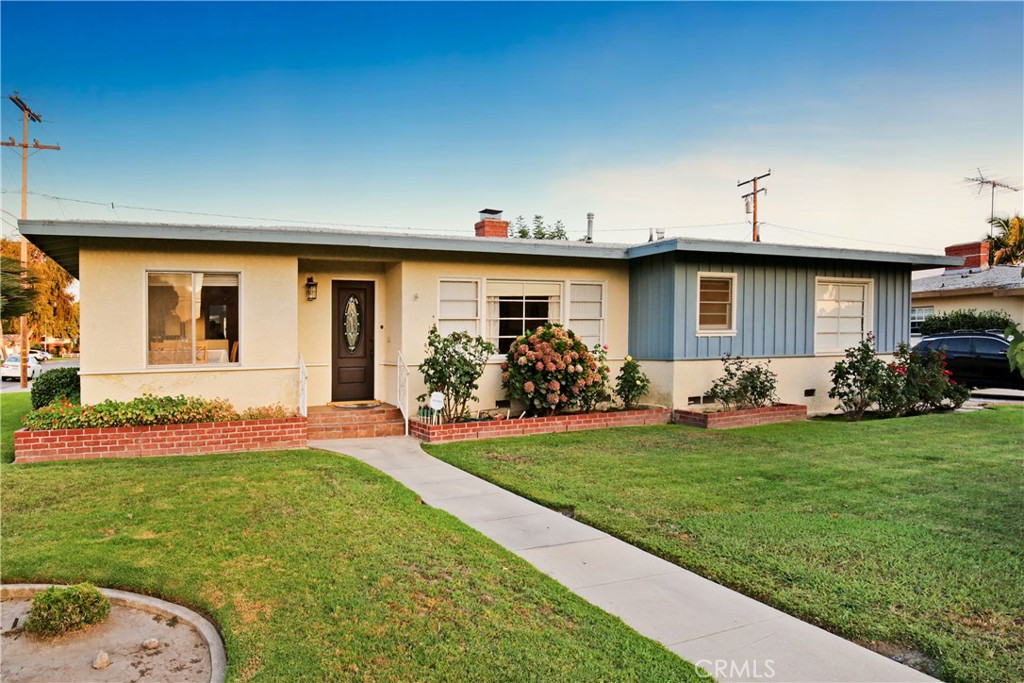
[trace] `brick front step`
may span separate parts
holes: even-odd
[[[331,406],[313,406],[308,409],[308,419],[310,426],[342,426],[361,425],[370,423],[389,422],[404,422],[401,412],[397,407],[386,404],[373,408],[339,408]]]
[[[724,411],[720,412],[704,412],[684,410],[674,410],[672,421],[676,424],[712,429],[728,429],[807,419],[808,406],[796,404],[781,404],[762,408]]]
[[[301,417],[208,423],[106,428],[44,430],[20,430],[14,433],[16,463],[87,459],[135,457],[165,455],[192,455],[210,453],[305,448],[308,441],[306,419]]]
[[[439,425],[431,425],[415,420],[410,421],[410,435],[428,443],[447,443],[459,441],[484,439],[615,427],[666,424],[671,421],[672,411],[668,409],[657,409],[559,415],[555,416],[454,423]]]
[[[323,440],[345,438],[369,438],[391,436],[401,436],[405,434],[405,427],[404,420],[328,426],[318,426],[310,424],[308,428],[308,439],[313,440]]]

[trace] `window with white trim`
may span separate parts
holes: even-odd
[[[479,290],[480,284],[478,280],[469,279],[457,280],[439,280],[439,298],[438,331],[444,336],[456,331],[465,332],[474,336],[480,335],[480,301]]]
[[[487,306],[487,338],[498,347],[500,353],[507,353],[516,338],[550,321],[561,322],[562,282],[488,280],[486,284]]]
[[[149,365],[196,365],[237,363],[239,354],[239,275],[234,273],[174,272],[148,272],[147,277],[147,360]]]
[[[572,282],[570,286],[568,327],[591,349],[603,340],[604,312],[604,285],[599,283]]]
[[[737,277],[735,273],[723,273],[705,274],[698,274],[698,335],[735,334],[736,287]]]
[[[923,307],[912,307],[910,314],[910,334],[921,334],[921,323],[928,317],[934,314],[934,306],[927,306]]]
[[[870,280],[859,281],[839,279],[818,279],[816,283],[815,332],[815,353],[838,353],[861,342],[870,331],[869,311],[870,307]]]

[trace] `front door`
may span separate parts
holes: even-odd
[[[374,283],[362,281],[333,281],[332,293],[332,401],[366,400],[374,398]]]

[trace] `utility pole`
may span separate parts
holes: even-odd
[[[22,169],[21,220],[27,219],[28,169],[28,156],[29,149],[44,150],[60,150],[60,145],[43,145],[35,138],[30,146],[28,139],[29,121],[38,123],[42,121],[41,116],[32,110],[20,97],[17,90],[7,97],[23,112],[23,137],[20,144],[11,136],[8,141],[0,141],[0,146],[20,147],[22,154]],[[27,359],[29,350],[27,317],[23,315],[19,318],[20,328],[21,346],[20,359],[20,385],[23,389],[28,387]],[[27,278],[28,260],[28,242],[24,235],[21,235],[20,248],[20,261],[23,279]]]
[[[758,219],[758,209],[757,205],[759,192],[768,193],[766,188],[758,188],[758,181],[771,175],[770,168],[767,173],[755,177],[746,181],[738,181],[737,188],[752,183],[753,187],[752,191],[746,194],[742,195],[742,199],[747,200],[747,213],[753,213],[752,241],[756,242],[760,242],[759,226]]]
[[[977,177],[969,178],[964,178],[965,181],[977,184],[979,189],[979,194],[984,186],[988,185],[991,189],[990,228],[990,238],[994,233],[994,195],[997,188],[1006,189],[1017,193],[1021,189],[993,179],[986,178],[979,167]]]

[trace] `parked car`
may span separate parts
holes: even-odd
[[[1019,373],[1011,370],[1008,362],[1007,353],[1009,342],[1002,334],[995,332],[962,331],[938,334],[925,337],[914,347],[915,351],[931,350],[946,353],[947,368],[953,373],[953,379],[962,384],[975,388],[1024,389],[1024,380]]]
[[[4,381],[13,380],[20,380],[20,356],[16,355],[12,355],[7,358],[0,367],[0,380]],[[35,357],[30,354],[27,360],[27,368],[28,378],[31,380],[38,378],[43,372],[40,361]]]
[[[52,360],[52,354],[44,350],[33,349],[29,353],[30,357],[35,357],[41,361],[45,361]]]

